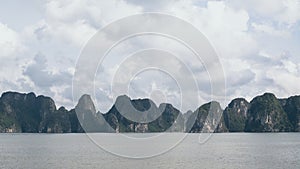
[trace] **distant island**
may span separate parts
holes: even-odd
[[[139,99],[131,100],[127,95],[119,96],[116,100],[116,102],[107,113],[101,113],[96,111],[93,101],[89,95],[83,95],[74,109],[68,110],[63,107],[57,108],[54,101],[50,97],[42,96],[37,96],[33,93],[26,94],[15,92],[4,92],[0,99],[0,132],[5,133],[73,133],[96,132],[133,132],[137,133],[154,132],[187,132],[191,133],[206,132],[300,132],[300,96],[294,96],[284,99],[278,99],[273,93],[267,93],[256,97],[250,102],[243,98],[239,98],[232,100],[224,110],[223,110],[218,102],[214,101],[204,104],[194,111],[190,111],[183,113],[168,103],[162,103],[157,107],[151,99]],[[147,116],[151,115],[155,116],[160,112],[159,116],[150,122],[138,123],[126,118],[119,112],[120,108],[116,108],[117,102],[126,111],[127,105],[123,103],[129,103],[137,110],[141,112],[148,112]],[[213,115],[220,115],[219,120],[215,120]],[[147,118],[142,115],[138,118]],[[211,110],[209,108],[213,105]]]

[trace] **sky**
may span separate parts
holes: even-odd
[[[84,0],[47,0],[43,1],[33,0],[29,1],[15,0],[8,1],[0,0],[0,91],[34,92],[38,95],[44,95],[52,97],[58,106],[62,105],[72,109],[77,103],[73,101],[72,84],[77,62],[83,48],[96,33],[107,25],[127,16],[149,12],[156,12],[170,15],[180,18],[196,27],[209,41],[218,55],[224,72],[226,83],[226,96],[229,103],[232,98],[243,97],[250,101],[254,97],[269,91],[281,98],[300,94],[300,47],[300,0],[251,0],[242,2],[238,0],[224,1],[194,1],[176,0],[164,1],[112,0],[108,1]],[[187,66],[194,74],[199,85],[200,99],[186,107],[181,111],[194,110],[200,105],[210,100],[209,76],[204,66],[195,62],[189,51],[175,41],[164,37],[144,35],[126,41],[118,46],[109,54],[99,67],[99,73],[95,74],[95,90],[98,110],[105,112],[111,107],[117,95],[122,93],[112,93],[109,86],[122,62],[128,55],[140,50],[151,48],[158,48],[175,53]],[[189,86],[179,86],[175,79],[166,72],[153,69],[138,73],[131,79],[127,94],[132,98],[151,97],[158,104],[162,102],[169,102],[180,108],[180,92],[188,91]],[[176,62],[169,63],[167,59],[164,64],[176,69]]]

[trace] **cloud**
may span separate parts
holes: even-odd
[[[37,87],[44,88],[48,88],[55,85],[59,85],[63,84],[68,83],[70,84],[72,76],[72,75],[67,72],[62,71],[54,72],[56,73],[49,71],[51,70],[47,70],[48,67],[46,58],[43,54],[39,53],[34,58],[34,59],[33,63],[29,64],[27,68],[24,70],[23,74],[31,79],[36,86]]]
[[[82,47],[88,39],[89,39],[95,34],[98,29],[112,21],[118,19],[127,15],[137,13],[142,11],[140,7],[129,4],[125,1],[89,1],[79,0],[69,1],[49,0],[45,5],[46,10],[45,13],[45,17],[43,20],[34,31],[39,39],[42,37],[50,37],[60,39],[73,44],[77,47]]]
[[[181,18],[185,19],[190,22],[198,28],[208,39],[213,45],[217,51],[219,55],[226,58],[239,57],[247,55],[251,53],[256,50],[256,44],[255,40],[248,31],[249,14],[246,10],[242,9],[237,9],[233,8],[223,1],[208,1],[205,6],[200,6],[195,4],[191,1],[177,1],[173,4],[166,10],[170,13]]]
[[[24,46],[23,46],[20,38],[17,32],[7,26],[8,25],[2,24],[0,21],[0,52],[1,50],[0,56],[2,57],[6,57],[11,56],[24,49]]]
[[[300,19],[300,12],[299,14],[300,8],[300,2],[297,0],[285,0],[287,1],[282,1],[283,3],[283,7],[284,7],[283,11],[279,14],[278,15],[279,20],[285,22],[290,25],[292,25],[299,21]]]
[[[243,8],[248,10],[255,19],[257,19],[257,18],[271,21],[280,23],[281,24],[285,24],[289,26],[292,26],[300,20],[300,16],[299,12],[300,6],[300,2],[297,0],[274,0],[271,2],[268,0],[246,0],[242,2],[237,0],[233,0],[228,3],[236,8]]]
[[[64,103],[72,97],[71,88],[72,82],[71,77],[74,73],[74,69],[76,64],[76,59],[80,53],[81,49],[90,38],[95,34],[98,29],[111,22],[124,16],[141,12],[142,8],[128,3],[125,1],[86,1],[82,0],[68,1],[63,1],[51,0],[44,4],[45,10],[45,17],[34,25],[27,28],[27,33],[36,39],[38,44],[36,45],[42,52],[55,57],[47,57],[48,68],[52,66],[52,70],[43,70],[37,63],[33,64],[24,71],[38,87],[48,90],[50,89],[49,93],[52,95],[62,103]],[[58,63],[58,58],[60,58],[62,64]],[[52,49],[48,51],[49,46]],[[39,69],[44,71],[35,71]],[[43,61],[42,64],[46,64]]]
[[[85,19],[79,19],[72,22],[54,21],[48,18],[44,18],[35,24],[28,27],[26,29],[27,36],[33,40],[35,40],[44,44],[44,43],[48,42],[57,43],[68,43],[66,44],[71,45],[74,47],[82,47],[86,41],[94,35],[96,31],[96,28],[91,26]]]
[[[284,97],[294,94],[299,94],[299,89],[296,82],[300,76],[299,71],[300,64],[299,36],[300,6],[297,0],[270,1],[266,0],[246,0],[242,2],[237,0],[227,1],[176,1],[178,0],[149,2],[132,0],[94,1],[74,0],[66,1],[50,0],[39,3],[39,16],[32,17],[28,15],[32,20],[18,24],[6,24],[0,19],[0,57],[1,61],[0,86],[2,90],[32,91],[53,97],[61,105],[67,104],[71,106],[72,93],[71,86],[77,58],[80,54],[81,49],[85,44],[100,28],[116,20],[129,15],[144,12],[160,12],[174,15],[191,23],[205,35],[215,48],[222,62],[227,81],[227,93],[229,98],[240,97],[250,98],[265,91],[275,92],[277,96]],[[204,66],[200,63],[181,45],[169,39],[148,36],[144,36],[123,42],[111,52],[103,62],[103,66],[99,70],[102,74],[96,81],[99,104],[111,104],[113,100],[112,93],[106,85],[110,83],[122,60],[128,55],[145,48],[155,48],[162,49],[172,52],[178,56],[194,74],[200,87],[201,97],[199,105],[210,100],[210,84],[209,77]],[[152,83],[149,79],[157,77],[153,74],[135,79],[133,86],[138,97],[148,94]],[[167,78],[158,78],[155,83],[157,87],[164,88],[163,92],[173,95],[176,88],[171,80],[166,82]],[[180,68],[178,64],[160,59],[165,65],[169,65],[180,74]],[[194,80],[192,76],[182,75],[182,79],[188,81]],[[11,13],[2,16],[9,20],[17,17],[9,17]],[[125,28],[134,29],[135,25],[129,25]],[[183,89],[189,91],[188,84]],[[192,110],[198,105],[191,105]],[[17,30],[13,25],[19,25]],[[8,23],[19,22],[15,20]],[[108,103],[102,103],[105,99]],[[177,101],[173,97],[173,102]],[[122,33],[122,29],[118,30]]]
[[[252,27],[256,30],[255,31],[261,32],[267,34],[271,36],[287,37],[291,36],[289,31],[283,30],[278,30],[275,28],[267,24],[264,24],[252,23]]]
[[[25,66],[23,72],[23,77],[27,78],[33,85],[27,90],[33,90],[37,92],[41,92],[38,94],[42,94],[50,96],[57,102],[57,105],[63,105],[67,107],[74,106],[72,103],[72,93],[71,89],[72,79],[73,75],[70,73],[68,69],[60,70],[55,68],[51,69],[52,66],[49,66],[48,63],[47,58],[41,53],[37,53],[39,54],[36,54],[32,62]]]
[[[268,77],[270,77],[278,87],[276,93],[279,93],[281,95],[285,95],[287,94],[292,95],[296,92],[294,91],[300,91],[300,88],[298,83],[300,79],[299,74],[295,75],[296,74],[292,74],[287,71],[285,71],[280,68],[276,68],[272,70],[270,70],[266,73]]]
[[[231,78],[227,80],[227,84],[229,88],[233,88],[242,87],[242,86],[247,84],[251,82],[255,78],[255,74],[250,70],[246,69],[247,70],[241,70],[236,72],[232,72],[233,74],[232,76],[228,76]]]

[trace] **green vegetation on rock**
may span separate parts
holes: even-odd
[[[292,131],[291,124],[288,119],[287,114],[282,107],[279,101],[275,96],[274,94],[268,93],[263,94],[265,95],[255,97],[250,103],[250,107],[248,111],[248,114],[246,122],[245,131],[248,132],[275,132]]]
[[[249,107],[249,103],[245,99],[241,98],[237,98],[237,99],[232,100],[230,104],[228,106],[224,111],[224,117],[225,123],[230,133],[231,132],[243,132],[245,128],[245,125],[247,116],[247,112]]]
[[[169,103],[162,103],[157,107],[153,101],[149,99],[138,99],[132,100],[127,96],[119,96],[114,104],[108,112],[104,114],[97,112],[93,102],[89,95],[83,95],[79,100],[75,108],[69,111],[62,107],[57,109],[53,100],[49,97],[41,96],[37,96],[33,93],[24,94],[15,92],[5,92],[0,98],[0,132],[6,132],[63,133],[102,132],[136,132],[140,133],[147,132],[190,132],[194,133],[205,132],[281,132],[300,131],[300,96],[295,96],[285,99],[277,99],[274,94],[268,93],[256,97],[249,103],[243,98],[233,99],[223,112],[219,102],[213,101],[205,104],[199,107],[196,111],[183,114]]]

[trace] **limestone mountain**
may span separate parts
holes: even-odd
[[[293,96],[286,99],[284,106],[283,104],[283,108],[287,114],[290,122],[291,122],[293,129],[293,131],[299,132],[300,130],[300,96]]]
[[[21,94],[16,92],[7,92],[2,94],[0,102],[1,122],[2,120],[2,130],[10,130],[14,132],[40,132],[40,129],[44,126],[40,126],[40,122],[44,120],[48,115],[53,113],[57,110],[53,100],[48,97],[40,96],[36,97],[34,93],[25,94]]]
[[[248,132],[273,132],[288,131],[292,131],[291,124],[288,118],[287,114],[282,107],[279,100],[276,98],[274,94],[268,93],[263,94],[265,95],[255,97],[250,103],[250,107],[247,114],[247,118],[245,127],[245,131]]]
[[[159,132],[167,131],[170,132],[183,132],[184,130],[184,118],[182,114],[179,110],[175,108],[170,104],[166,103],[163,103],[159,105],[159,112],[162,112],[160,117],[155,120],[149,123],[150,131]]]
[[[74,112],[70,111],[67,111],[63,106],[57,110],[54,101],[49,97],[41,96],[37,96],[33,93],[23,94],[15,92],[7,92],[3,93],[0,99],[0,132],[15,132],[36,133],[40,132],[45,133],[55,133],[78,132],[82,132],[79,127],[78,130],[72,130],[72,128],[77,128],[72,125],[78,126],[77,116],[75,119],[74,116]]]
[[[127,96],[124,95],[117,98],[115,103],[109,111],[104,116],[105,119],[116,132],[153,132],[176,131],[183,131],[184,125],[184,121],[181,112],[175,108],[170,104],[166,104],[164,103],[157,107],[154,102],[149,99],[136,99],[132,100]]]
[[[183,114],[169,103],[163,103],[158,106],[150,99],[132,99],[124,95],[117,98],[114,104],[108,112],[104,114],[97,111],[92,99],[89,95],[83,95],[79,100],[75,108],[69,111],[63,107],[57,109],[55,103],[50,97],[42,96],[37,96],[33,93],[24,94],[15,92],[4,92],[0,98],[0,132],[6,132],[63,133],[102,132],[188,132],[196,133],[203,132],[279,132],[300,131],[300,96],[295,96],[281,99],[277,99],[274,94],[268,93],[256,97],[249,103],[243,98],[233,99],[223,112],[219,103],[215,101],[210,102],[201,106],[193,112],[189,111]]]
[[[69,113],[64,107],[60,107],[59,109],[54,111],[50,113],[45,114],[45,116],[41,122],[40,123],[39,132],[46,133],[67,133],[71,132],[71,124],[69,118]]]
[[[243,98],[239,98],[232,100],[230,104],[228,105],[224,111],[224,118],[225,124],[230,132],[242,132],[244,131],[247,117],[247,113],[249,108],[249,104],[248,101]]]
[[[78,120],[80,123],[82,127],[85,132],[109,132],[109,128],[106,123],[105,120],[100,112],[97,112],[94,104],[90,96],[85,94],[79,99],[78,103],[75,108],[75,110]]]
[[[223,115],[223,111],[219,103],[214,101],[213,101],[199,107],[189,118],[187,121],[186,126],[186,132],[196,133],[203,132],[227,132],[228,130],[226,126],[225,125]]]

